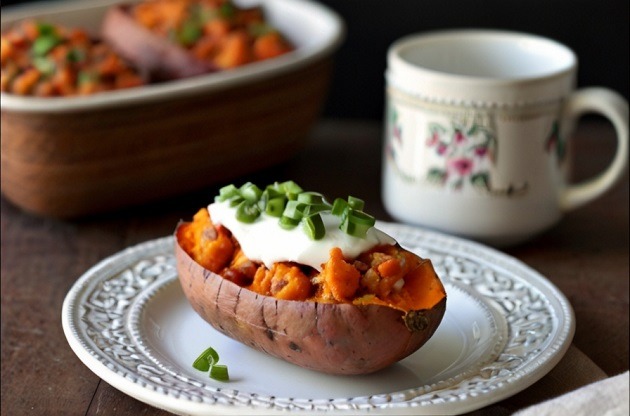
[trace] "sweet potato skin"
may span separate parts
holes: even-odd
[[[410,331],[405,324],[403,311],[380,305],[354,305],[346,303],[332,303],[289,301],[261,295],[240,286],[204,268],[193,260],[180,245],[177,239],[181,224],[176,232],[175,254],[180,283],[187,299],[198,314],[220,332],[251,347],[305,368],[332,374],[354,375],[371,373],[384,368],[408,356],[422,346],[434,333],[442,319],[446,308],[446,297],[431,309],[413,312],[423,316],[426,324],[422,329]]]
[[[204,61],[198,59],[190,52],[171,43],[138,24],[129,13],[129,6],[121,5],[109,8],[104,18],[101,33],[103,38],[121,55],[141,69],[151,74],[158,80],[174,80],[216,71],[215,67]]]

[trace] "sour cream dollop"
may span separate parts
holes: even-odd
[[[339,247],[347,259],[355,258],[361,253],[379,245],[393,245],[397,242],[390,236],[374,227],[368,230],[364,239],[352,236],[339,229],[340,218],[329,213],[320,213],[326,229],[324,237],[319,240],[311,240],[303,230],[301,225],[289,230],[281,228],[276,218],[263,213],[252,223],[244,223],[237,220],[236,215],[236,208],[230,206],[229,201],[211,203],[208,208],[213,223],[221,225],[230,230],[239,243],[245,255],[251,260],[265,264],[270,269],[273,263],[287,261],[307,265],[321,271],[322,265],[328,261],[330,248]]]

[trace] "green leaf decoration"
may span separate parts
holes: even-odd
[[[479,187],[488,190],[490,190],[490,182],[489,173],[487,172],[480,172],[471,176],[470,180],[472,184],[476,187]]]
[[[437,168],[431,168],[427,174],[427,179],[431,182],[442,184],[446,180],[447,176],[447,172],[445,170]]]

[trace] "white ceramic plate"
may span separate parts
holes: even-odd
[[[448,299],[445,317],[432,339],[413,355],[384,370],[367,376],[332,376],[303,369],[253,350],[218,333],[196,315],[185,299],[176,277],[172,236],[155,240],[125,250],[99,263],[85,273],[70,290],[64,302],[62,314],[63,328],[72,349],[91,370],[114,387],[142,401],[178,414],[262,414],[296,412],[339,414],[416,414],[463,413],[486,406],[523,390],[551,370],[568,349],[574,333],[573,313],[567,300],[548,280],[516,259],[476,243],[399,224],[379,223],[379,227],[393,236],[404,246],[432,260],[447,289]],[[218,382],[191,367],[192,362],[207,346],[213,346],[229,369],[230,382]]]

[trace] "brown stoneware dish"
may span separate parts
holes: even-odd
[[[282,56],[232,69],[134,88],[79,97],[39,98],[2,93],[1,100],[1,188],[6,198],[25,210],[40,215],[67,218],[92,214],[196,190],[288,159],[301,149],[309,130],[318,117],[325,99],[331,74],[332,56],[343,38],[343,24],[337,15],[321,5],[309,1],[271,0],[263,3],[267,17],[295,46],[295,50]],[[104,15],[117,1],[86,1],[62,2],[3,9],[2,30],[26,18],[43,19],[52,23],[82,27],[98,37]],[[258,3],[241,1],[245,5]]]

